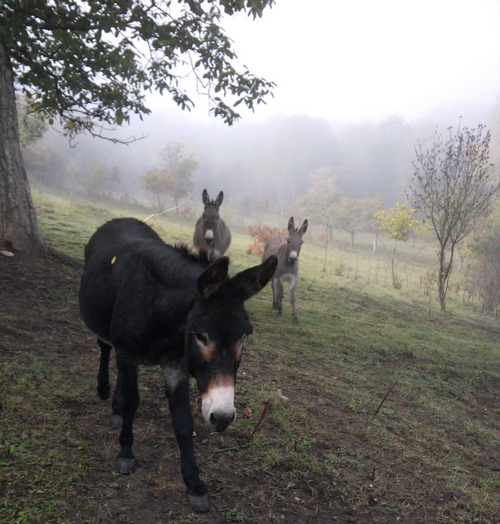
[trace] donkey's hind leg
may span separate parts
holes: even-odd
[[[281,278],[277,278],[276,281],[276,308],[278,311],[278,315],[282,315],[282,305],[284,293],[284,288],[283,281]]]
[[[117,377],[117,381],[113,397],[112,404],[112,411],[111,424],[113,428],[120,429],[123,424],[123,419],[121,407],[121,397],[120,393],[121,387],[121,381],[120,374],[118,371]]]
[[[112,346],[99,339],[98,340],[98,344],[100,348],[101,352],[98,376],[97,377],[98,384],[97,389],[98,394],[101,400],[107,400],[110,395],[109,368],[109,362],[110,354]]]
[[[289,288],[290,296],[290,301],[292,313],[293,323],[298,323],[299,322],[298,318],[296,314],[295,299],[295,293],[296,281],[291,281],[290,284],[290,290]]]
[[[132,450],[133,440],[133,424],[135,413],[138,407],[140,399],[137,381],[138,379],[138,365],[117,349],[117,362],[118,372],[117,389],[114,396],[113,403],[113,417],[115,417],[115,410],[119,409],[122,420],[121,430],[119,438],[121,449],[118,455],[118,471],[122,474],[130,474],[135,468],[135,457]],[[115,406],[115,401],[118,401],[119,406]]]
[[[274,278],[273,276],[271,283],[273,298],[273,303],[272,308],[274,309],[278,309],[277,298],[277,278]]]
[[[109,380],[109,359],[112,346],[99,339],[98,338],[98,343],[101,349],[101,353],[98,377],[98,385],[97,389],[99,397],[103,400],[107,400],[110,396],[110,390],[111,388]],[[122,417],[120,407],[120,393],[119,389],[120,385],[119,374],[112,402],[113,411],[111,423],[114,428],[122,428]]]

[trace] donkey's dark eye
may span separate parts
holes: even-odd
[[[195,333],[195,336],[197,340],[206,346],[208,345],[208,340],[206,335],[201,333]]]
[[[286,240],[288,241],[286,242],[291,243],[291,240],[289,239]]]

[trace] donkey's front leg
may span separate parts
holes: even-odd
[[[163,369],[165,378],[166,388],[172,420],[172,424],[176,437],[180,451],[181,461],[181,471],[183,479],[187,487],[187,491],[189,502],[194,511],[201,512],[205,512],[209,510],[210,506],[207,486],[200,480],[199,471],[194,453],[193,432],[193,422],[189,399],[189,376],[177,370],[173,371],[166,368]]]
[[[132,450],[133,440],[133,420],[140,400],[137,381],[138,377],[138,367],[135,362],[131,362],[129,358],[120,355],[118,350],[116,350],[117,354],[118,379],[117,390],[114,401],[119,401],[119,407],[122,417],[122,427],[119,438],[121,449],[118,455],[118,471],[122,474],[130,474],[135,468],[135,457]],[[117,406],[113,406],[114,413]]]
[[[289,291],[290,295],[290,301],[292,313],[293,323],[298,323],[299,322],[298,318],[296,314],[295,301],[295,297],[296,279],[292,279],[290,282],[290,287]]]

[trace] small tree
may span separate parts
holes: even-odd
[[[473,233],[460,245],[460,256],[467,259],[469,263],[466,267],[465,275],[468,293],[478,297],[482,302],[482,311],[492,313],[496,315],[500,304],[500,207],[496,204],[487,219],[478,223]]]
[[[350,248],[354,249],[354,237],[357,232],[366,228],[372,226],[374,212],[383,205],[381,199],[365,199],[345,198],[345,196],[335,208],[331,215],[332,225],[350,234]],[[376,235],[378,231],[375,231],[374,246],[376,241]]]
[[[458,243],[464,239],[473,229],[478,219],[487,215],[500,187],[499,183],[492,178],[492,165],[489,161],[490,132],[482,125],[472,130],[465,128],[461,129],[460,124],[454,133],[452,127],[448,128],[448,138],[444,139],[436,130],[432,143],[427,150],[418,141],[415,148],[414,173],[409,190],[409,199],[413,206],[423,212],[438,241],[438,259],[439,263],[438,278],[438,293],[441,309],[446,310],[446,297],[449,280],[452,270],[454,253]]]
[[[310,221],[322,224],[328,224],[326,229],[331,229],[331,224],[336,211],[342,200],[342,192],[337,186],[337,175],[334,174],[331,167],[323,167],[308,175],[309,185],[307,193],[297,198],[296,204],[302,216],[307,217]],[[331,231],[327,231],[327,235],[331,235]]]
[[[396,250],[399,241],[406,242],[412,229],[417,226],[418,221],[413,218],[416,209],[407,210],[404,204],[397,203],[395,208],[380,211],[375,213],[374,217],[380,224],[379,230],[388,232],[387,239],[391,239],[395,240],[394,248],[389,255],[391,266],[392,285],[396,289],[401,289],[402,283],[400,271],[396,262]]]
[[[184,156],[183,152],[184,146],[176,142],[168,142],[162,150],[162,170],[169,173],[171,181],[169,193],[174,200],[176,208],[176,214],[178,214],[179,199],[187,196],[192,191],[193,187],[192,177],[194,173],[198,168],[198,164],[192,155],[188,156]]]
[[[171,192],[173,187],[173,181],[169,171],[162,169],[152,169],[143,174],[140,178],[141,182],[141,186],[149,198],[153,211],[160,212],[165,209],[168,196]]]
[[[85,192],[93,198],[101,200],[109,200],[113,198],[113,195],[120,183],[120,175],[118,167],[114,166],[110,169],[103,165],[98,163],[94,163],[88,168],[87,177],[84,184]]]
[[[364,231],[368,231],[373,234],[372,250],[373,254],[377,254],[378,242],[378,236],[380,232],[380,222],[374,216],[377,211],[384,208],[384,202],[382,198],[374,198],[365,200],[366,204],[363,220],[364,221],[363,228]]]
[[[500,231],[497,229],[492,229],[471,243],[475,260],[473,265],[467,270],[467,283],[468,291],[473,293],[482,300],[482,309],[487,312],[496,314],[498,306],[500,305]]]
[[[193,188],[192,176],[199,165],[192,156],[184,156],[183,151],[184,146],[176,142],[168,142],[161,151],[162,162],[159,168],[148,170],[145,174],[140,177],[142,187],[148,196],[149,199],[155,212],[160,212],[165,209],[168,198],[171,197],[175,202],[176,214],[178,214],[179,198],[186,197]]]

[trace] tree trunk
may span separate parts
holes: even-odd
[[[373,254],[375,254],[377,253],[378,243],[378,238],[379,230],[375,230],[374,232],[373,241]]]
[[[13,72],[7,52],[0,38],[0,247],[37,254],[46,254],[49,250],[40,231],[21,152],[20,146]]]
[[[439,262],[438,281],[438,293],[440,304],[441,310],[446,310],[446,297],[449,279],[451,274],[453,259],[453,247],[450,251],[449,260],[450,261],[446,262],[446,256],[445,251],[442,245],[438,255]]]

